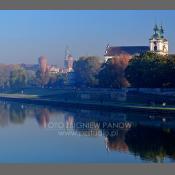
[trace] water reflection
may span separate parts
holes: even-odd
[[[9,123],[23,125],[27,118],[31,118],[37,121],[39,127],[47,129],[50,122],[54,123],[63,122],[65,127],[60,128],[67,132],[71,130],[82,136],[95,137],[103,137],[104,141],[104,145],[107,152],[121,152],[127,154],[132,154],[132,155],[140,158],[140,160],[155,162],[163,162],[167,158],[174,162],[175,158],[175,116],[169,115],[164,116],[160,115],[155,115],[135,113],[113,112],[95,111],[75,109],[62,109],[54,108],[46,106],[39,106],[15,103],[0,102],[0,127],[8,127]],[[60,130],[59,125],[58,124],[54,129]],[[52,116],[56,116],[55,118]]]
[[[40,109],[35,109],[34,112],[35,117],[37,121],[40,126],[46,128],[50,118],[50,114],[51,115],[49,110],[46,108],[38,108]]]

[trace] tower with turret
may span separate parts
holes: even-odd
[[[48,66],[47,59],[45,56],[40,56],[38,59],[40,70],[43,74],[44,73],[48,70]]]
[[[74,60],[72,54],[71,56],[70,49],[67,47],[66,46],[65,55],[64,66],[67,71],[68,72],[74,71],[73,70],[73,64]]]
[[[164,30],[161,24],[160,28],[157,24],[156,24],[154,28],[154,33],[150,39],[149,41],[150,43],[150,51],[153,52],[154,52],[161,55],[168,55],[168,41],[164,36]]]

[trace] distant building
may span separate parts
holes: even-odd
[[[39,69],[39,65],[37,64],[20,64],[21,67],[28,71],[35,71],[35,72]]]
[[[150,51],[155,52],[161,55],[167,55],[168,53],[168,41],[164,36],[164,30],[162,26],[158,27],[156,24],[154,28],[154,33],[150,39]]]
[[[65,67],[68,71],[69,72],[73,71],[73,64],[74,60],[72,56],[72,55],[69,54],[67,57],[67,59],[65,61]]]
[[[74,59],[72,55],[71,56],[70,51],[68,47],[67,46],[65,53],[64,67],[64,68],[66,72],[70,72],[73,71],[73,65]]]
[[[48,69],[49,73],[54,74],[56,74],[60,73],[61,69],[60,71],[60,68],[55,65],[50,65],[52,66],[48,66]]]
[[[38,60],[39,64],[39,66],[40,70],[44,73],[48,70],[48,67],[47,58],[43,56],[40,56]]]
[[[154,28],[154,33],[150,39],[149,38],[149,42],[150,46],[113,46],[107,45],[104,56],[106,61],[111,58],[115,57],[119,57],[121,55],[126,54],[131,56],[132,57],[136,55],[139,55],[148,51],[154,52],[158,54],[165,55],[169,54],[168,53],[168,41],[164,36],[164,30],[162,26],[158,27],[156,24]]]
[[[144,53],[148,51],[149,51],[149,47],[147,46],[121,46],[115,47],[117,46],[111,46],[107,45],[105,53],[105,61],[106,61],[111,58],[119,56],[124,54],[132,56],[138,55],[142,53]]]

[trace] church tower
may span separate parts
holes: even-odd
[[[161,55],[167,55],[168,53],[168,42],[166,38],[164,38],[164,30],[162,26],[158,27],[156,24],[154,28],[154,33],[150,39],[150,51],[157,53]]]
[[[72,55],[71,56],[69,47],[66,47],[65,53],[64,66],[67,71],[68,72],[69,72],[73,71],[73,67],[74,59]]]

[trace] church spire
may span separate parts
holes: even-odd
[[[152,38],[159,39],[163,39],[164,37],[164,30],[162,25],[158,26],[159,25],[155,24],[154,29],[153,28],[154,32],[154,33],[152,37]]]
[[[153,29],[155,33],[156,35],[159,29],[157,24],[155,24],[154,29]]]
[[[67,46],[66,47],[65,52],[64,67],[65,68],[67,72],[71,72],[73,69],[73,65],[74,59],[71,54],[70,48]]]
[[[70,54],[70,48],[67,46],[66,45],[65,52],[65,61]]]
[[[161,24],[160,29],[161,38],[164,38],[164,35],[163,37],[164,33],[164,30],[162,25]]]

